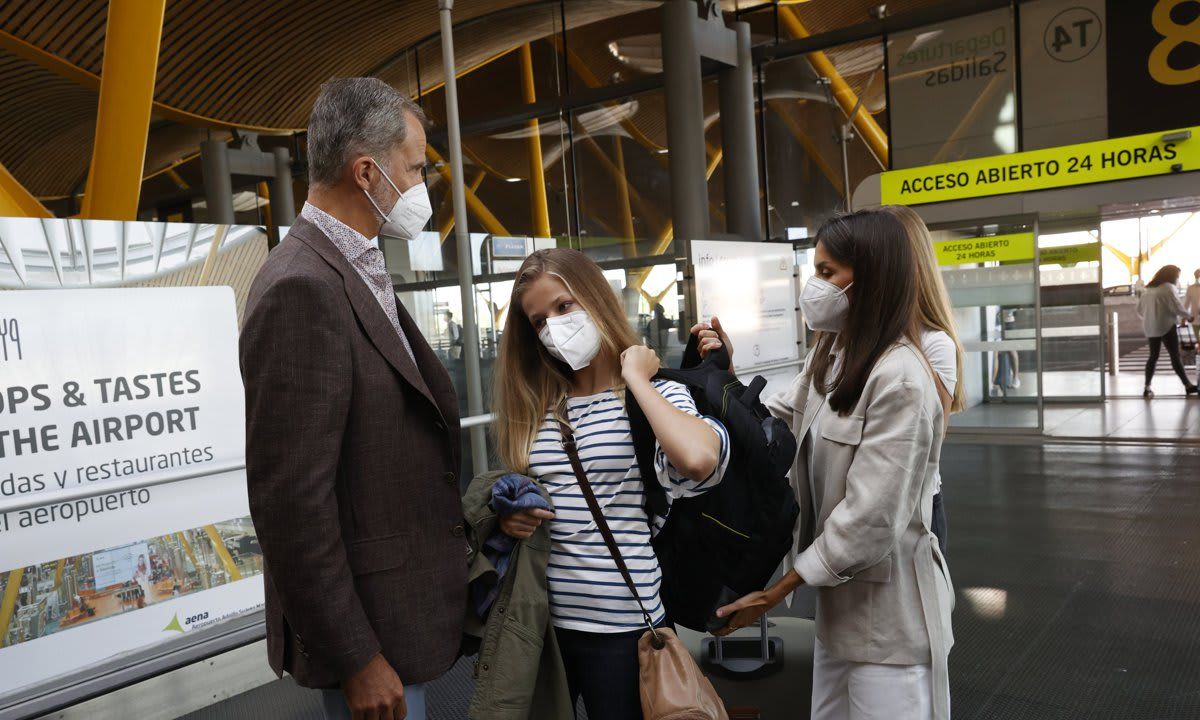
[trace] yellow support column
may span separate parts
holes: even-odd
[[[212,542],[214,549],[226,571],[229,576],[231,582],[240,580],[242,576],[214,525],[207,525],[203,527]]]
[[[94,147],[82,211],[83,217],[125,220],[136,220],[143,172],[166,0],[109,0]]]
[[[528,127],[530,131],[529,144],[529,175],[531,212],[535,237],[551,237],[540,135],[538,119],[528,120]],[[523,98],[526,104],[536,103],[536,96],[530,43],[525,43],[520,50]]]
[[[3,598],[0,602],[0,648],[5,647],[7,643],[8,629],[14,613],[21,582],[25,568],[18,568],[9,572],[8,580]]]
[[[49,218],[53,216],[27,189],[18,182],[0,162],[0,216],[29,217],[36,217]]]
[[[622,213],[622,230],[625,236],[624,253],[625,258],[635,257],[636,253],[636,239],[633,225],[628,176],[625,164],[622,142],[622,137],[614,134],[614,155],[617,169],[620,175],[617,182],[619,203]]]
[[[505,227],[495,216],[470,188],[465,188],[466,202],[469,209],[481,223],[486,231],[494,235],[508,236],[510,234]],[[426,151],[427,159],[436,166],[437,170],[450,183],[451,175],[448,164],[432,145],[427,145]]]
[[[453,229],[455,221],[453,214],[453,210],[450,195],[447,194],[443,203],[443,211],[438,223],[440,243],[444,244],[448,236]],[[469,191],[473,194],[477,191],[482,182],[486,177],[486,171],[480,170],[468,185]]]
[[[832,63],[825,52],[815,51],[805,55],[818,74],[831,80],[834,99],[848,117],[858,104],[858,97]],[[853,117],[854,125],[883,168],[888,168],[889,156],[888,137],[872,116],[860,107]],[[778,17],[787,31],[795,38],[807,38],[810,34],[801,21],[794,8],[780,5]]]
[[[220,247],[228,230],[229,226],[225,225],[219,225],[215,227],[213,239],[210,244],[209,252],[202,267],[200,276],[198,281],[198,285],[207,285],[215,266]]]

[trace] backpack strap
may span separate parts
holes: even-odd
[[[657,440],[652,427],[633,394],[627,391],[625,404],[630,425],[636,460],[644,486],[645,500],[644,506],[650,518],[667,516],[670,505],[666,491],[657,480],[657,472],[655,464],[655,457]]]

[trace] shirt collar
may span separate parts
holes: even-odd
[[[360,257],[372,249],[378,248],[378,238],[369,239],[354,229],[336,218],[306,201],[302,208],[300,215],[315,225],[326,234],[343,255],[352,262],[356,262]]]

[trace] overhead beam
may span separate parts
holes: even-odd
[[[474,192],[464,186],[467,209],[476,217],[487,232],[496,235],[506,236],[511,235],[504,226],[478,197]],[[427,158],[437,167],[439,172],[445,176],[447,180],[451,180],[451,173],[448,164],[432,145],[427,145],[426,150]]]
[[[539,125],[538,119],[532,119],[526,122],[531,134],[528,139],[530,200],[534,234],[538,237],[551,237]],[[536,102],[536,94],[531,47],[528,42],[520,47],[521,81],[524,104],[532,104]]]
[[[855,127],[883,169],[889,168],[889,152],[888,137],[872,116],[861,108],[857,94],[852,90],[824,51],[812,51],[805,56],[818,74],[830,79],[834,98],[846,116],[850,117]],[[778,16],[783,26],[792,37],[799,39],[807,38],[811,35],[791,6],[780,6]]]
[[[52,73],[99,93],[102,82],[101,77],[4,30],[0,30],[0,48],[35,64]],[[226,121],[192,112],[156,101],[153,105],[155,115],[187,125],[223,129],[238,129],[267,134],[289,134],[306,131],[304,127],[296,128],[271,127]],[[137,12],[145,12],[144,5],[130,2]],[[158,0],[149,0],[148,6],[158,5]],[[119,0],[110,3],[110,7],[121,4]]]
[[[46,218],[53,217],[52,213],[35,197],[0,163],[0,216],[27,217],[37,217]]]
[[[95,137],[92,158],[82,210],[83,217],[122,220],[136,220],[143,173],[166,0],[114,0],[109,3]]]
[[[449,195],[447,195],[443,205],[444,210],[440,213],[438,224],[439,240],[443,245],[453,228],[455,223],[452,204]],[[487,175],[486,170],[478,170],[475,176],[471,181],[468,186],[470,192],[475,193]]]

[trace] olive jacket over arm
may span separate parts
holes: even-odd
[[[468,608],[464,628],[468,652],[478,647],[479,654],[475,668],[476,687],[469,708],[470,720],[559,720],[573,717],[566,678],[550,616],[548,585],[546,575],[550,551],[549,522],[543,522],[529,539],[515,543],[500,591],[486,619],[478,618],[473,608]],[[496,574],[496,570],[483,552],[484,544],[492,534],[500,532],[499,518],[490,506],[492,487],[503,472],[481,474],[473,480],[463,499],[463,514],[467,521],[469,542],[468,581]],[[548,492],[534,481],[543,497],[550,503]]]

